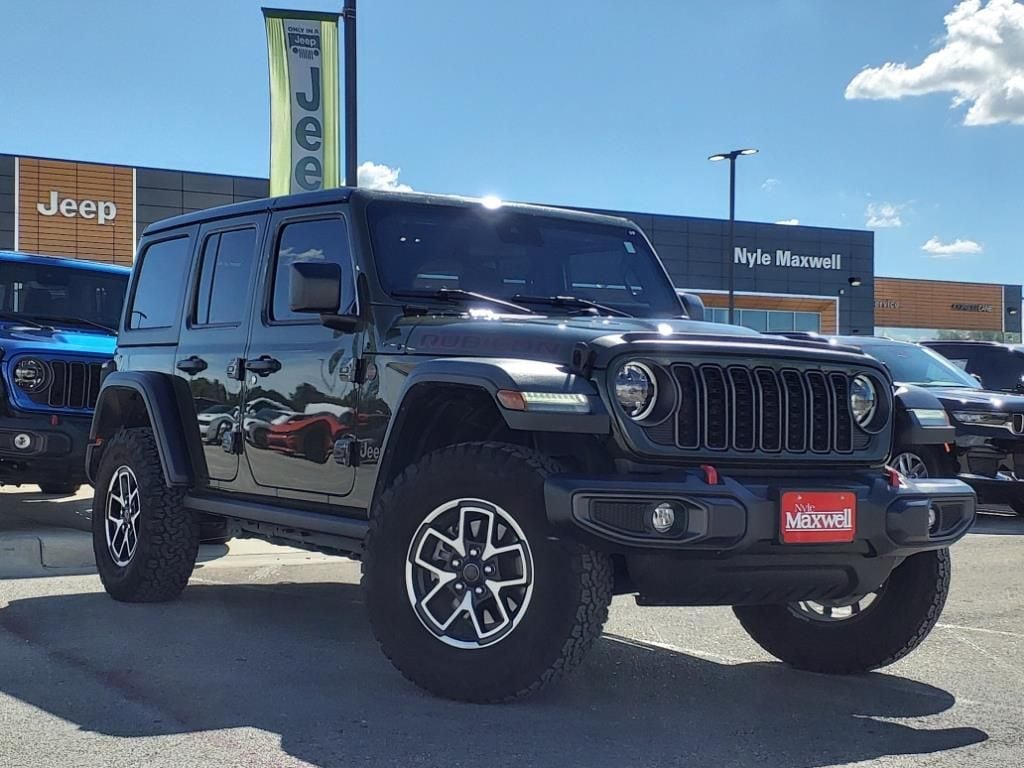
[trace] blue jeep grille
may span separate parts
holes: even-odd
[[[99,394],[102,366],[102,362],[55,360],[46,360],[46,364],[50,367],[50,385],[38,392],[21,394],[34,405],[59,409],[94,409]]]

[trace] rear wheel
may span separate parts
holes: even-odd
[[[535,691],[576,666],[602,630],[613,588],[610,558],[581,545],[552,538],[546,517],[543,491],[544,477],[559,469],[545,456],[522,447],[504,444],[464,444],[439,450],[406,469],[374,505],[363,564],[363,581],[372,627],[386,655],[409,680],[439,696],[477,702],[506,701]]]
[[[105,589],[115,599],[128,602],[155,602],[171,600],[179,596],[192,573],[198,552],[200,531],[197,516],[183,506],[184,490],[166,486],[152,429],[122,429],[105,444],[96,479],[96,494],[92,514],[93,546],[98,571]]]
[[[948,549],[918,553],[908,558],[892,572],[886,582],[875,593],[838,600],[808,601],[790,604],[734,607],[734,612],[751,638],[770,654],[799,669],[823,673],[842,674],[865,672],[894,663],[915,649],[928,635],[941,614],[950,587],[950,559]]]

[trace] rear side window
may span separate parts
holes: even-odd
[[[324,219],[306,220],[285,224],[280,231],[275,262],[275,270],[272,293],[271,318],[276,321],[315,321],[309,314],[290,312],[290,288],[291,264],[303,261],[325,261],[340,264],[342,272],[342,293],[341,312],[347,311],[354,303],[354,288],[352,281],[351,261],[346,223],[343,218],[333,217]]]
[[[138,269],[139,274],[128,319],[128,328],[133,330],[167,328],[176,325],[181,302],[181,293],[189,266],[190,240],[187,236],[153,243],[143,251]]]
[[[211,325],[238,324],[243,320],[248,306],[248,288],[255,258],[256,232],[254,227],[211,234],[204,245],[200,275],[194,310],[193,321],[195,325]]]

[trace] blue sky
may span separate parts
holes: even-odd
[[[797,219],[805,224],[876,229],[877,274],[1024,282],[1024,265],[1018,255],[1024,210],[1024,3],[1002,0],[829,1],[811,0],[557,0],[494,3],[475,0],[360,0],[360,159],[401,169],[400,180],[418,190],[500,196],[511,199],[708,216],[726,213],[727,168],[705,160],[710,153],[742,146],[759,147],[761,154],[740,160],[737,207],[740,218],[765,221]],[[266,49],[260,3],[247,0],[176,0],[172,2],[34,0],[5,6],[0,63],[0,152],[264,176],[268,168],[268,99]],[[278,6],[335,11],[342,2],[281,2]]]

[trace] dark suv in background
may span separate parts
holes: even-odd
[[[925,341],[922,345],[934,350],[973,376],[977,377],[987,390],[1024,394],[1024,346],[1017,344],[1007,344],[983,341]]]
[[[746,329],[708,323],[687,314],[645,235],[627,219],[520,205],[487,205],[461,198],[339,189],[211,209],[153,224],[142,237],[112,372],[105,378],[92,429],[88,465],[96,484],[92,541],[105,590],[120,601],[155,601],[176,598],[193,572],[202,521],[218,521],[225,532],[361,557],[368,615],[384,651],[407,677],[434,693],[473,701],[501,701],[535,691],[578,663],[603,626],[613,593],[634,594],[641,605],[731,605],[746,631],[771,653],[799,668],[845,674],[888,665],[913,650],[938,620],[950,583],[948,546],[963,536],[974,519],[975,494],[958,480],[908,481],[885,467],[893,435],[892,381],[884,366],[856,349],[762,336]]]

